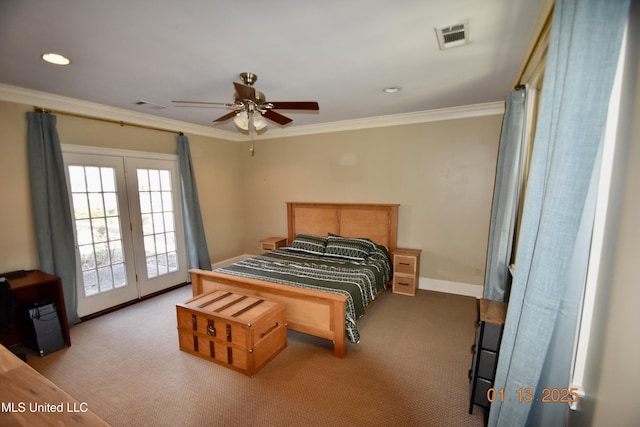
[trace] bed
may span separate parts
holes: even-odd
[[[220,289],[258,296],[286,304],[287,328],[333,341],[335,357],[344,357],[346,352],[346,341],[357,342],[359,335],[355,322],[386,287],[390,272],[384,274],[383,257],[379,251],[391,253],[397,246],[397,204],[353,204],[288,202],[287,207],[288,238],[289,246],[213,271],[191,270],[193,295]],[[337,256],[324,257],[330,264],[325,264],[314,258],[318,256],[307,252],[291,250],[302,236],[329,236],[334,249],[343,250],[342,243],[369,241],[378,250],[370,250],[376,256],[352,260]],[[324,280],[320,275],[331,269],[339,270],[350,279],[329,279],[329,282],[355,283],[355,288],[366,289],[361,301],[334,286],[320,290],[317,280]],[[290,283],[291,277],[296,275],[279,269],[291,263],[300,271],[304,271],[307,283]],[[353,276],[351,261],[363,268],[365,278],[358,282]],[[376,275],[377,270],[385,283],[362,285]],[[316,266],[319,270],[309,273],[310,264]]]

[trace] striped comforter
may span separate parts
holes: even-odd
[[[349,296],[346,302],[346,331],[348,340],[353,343],[359,342],[360,338],[356,322],[364,313],[366,308],[384,288],[392,276],[392,265],[386,248],[380,246],[365,261],[356,261],[326,256],[321,256],[292,251],[282,248],[214,270],[217,272],[276,283]]]

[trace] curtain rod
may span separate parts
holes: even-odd
[[[183,135],[183,132],[150,126],[127,122],[110,119],[102,118],[86,115],[74,113],[60,111],[42,108],[41,107],[33,106],[33,111],[54,114],[65,115],[74,117],[87,119],[105,122],[109,123],[118,124],[122,127],[129,126],[158,131],[173,133],[180,135]]]

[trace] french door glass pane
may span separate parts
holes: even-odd
[[[127,280],[125,272],[121,227],[118,207],[114,169],[109,167],[79,166],[69,166],[69,176],[77,241],[83,279],[85,296],[94,295],[127,285]]]
[[[147,277],[151,278],[168,274],[179,270],[176,244],[175,243],[175,227],[174,212],[172,200],[171,174],[169,170],[147,169],[137,169],[138,188],[143,235],[144,248],[146,259]]]

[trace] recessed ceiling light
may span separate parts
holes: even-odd
[[[396,93],[400,91],[401,89],[401,87],[388,87],[383,89],[383,92],[388,93]]]
[[[58,65],[68,65],[70,62],[70,60],[64,56],[56,53],[46,53],[42,55],[42,59],[47,62]]]

